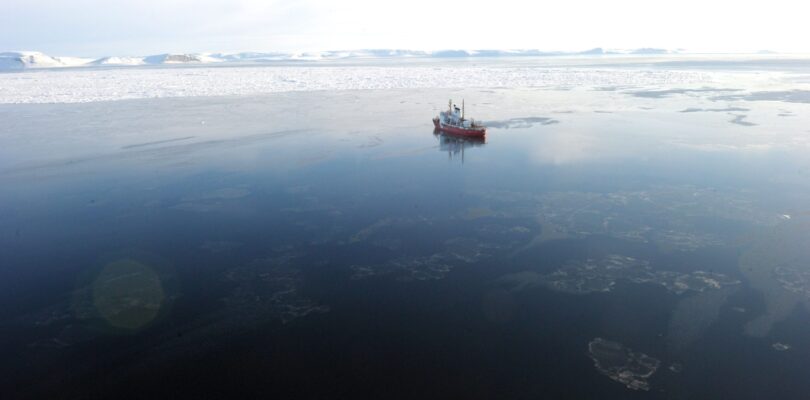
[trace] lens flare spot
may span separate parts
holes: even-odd
[[[163,303],[165,297],[159,276],[149,267],[134,260],[128,259],[122,259],[106,265],[93,283],[93,303],[100,314],[112,326],[131,330],[135,330],[145,326],[157,316]]]

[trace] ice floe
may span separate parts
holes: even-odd
[[[763,226],[773,226],[783,219],[780,214],[759,208],[756,203],[741,193],[721,192],[712,189],[689,186],[661,186],[639,191],[618,191],[610,193],[568,192],[533,193],[489,191],[478,194],[492,206],[510,210],[505,215],[509,217],[535,217],[542,226],[544,231],[530,247],[548,240],[569,237],[586,237],[592,235],[605,235],[636,242],[652,242],[665,249],[688,251],[727,244],[732,238],[720,235],[716,232],[705,232],[694,222],[706,218],[720,218]]]
[[[625,282],[639,284],[645,283],[659,285],[676,294],[681,294],[688,291],[701,292],[739,284],[740,281],[722,274],[704,271],[695,271],[688,273],[654,270],[648,261],[622,255],[613,254],[600,259],[591,259],[570,261],[555,271],[545,274],[528,271],[504,275],[498,279],[498,283],[514,290],[521,290],[526,287],[539,285],[560,292],[575,294],[585,294],[597,292],[611,292],[618,282]]]
[[[301,294],[303,283],[302,271],[292,261],[298,257],[294,254],[281,254],[281,255],[255,260],[245,265],[228,270],[225,274],[225,279],[235,285],[231,293],[223,299],[228,309],[228,316],[243,320],[250,325],[260,318],[275,318],[285,323],[310,314],[327,312],[331,309]]]
[[[392,275],[401,281],[419,281],[443,279],[452,269],[458,266],[473,263],[486,255],[486,251],[491,247],[474,239],[462,238],[454,238],[444,242],[443,251],[428,255],[409,255],[393,258],[383,263],[367,265],[363,264],[357,264],[350,266],[352,272],[351,279],[362,279],[377,275]]]
[[[810,300],[810,269],[805,265],[801,265],[794,263],[786,263],[776,266],[773,270],[773,275],[774,277],[784,289],[801,295]]]
[[[648,391],[650,387],[648,380],[658,369],[660,365],[660,361],[643,353],[634,351],[618,342],[612,341],[597,337],[588,343],[589,355],[598,371],[613,380],[621,383],[630,389]]]

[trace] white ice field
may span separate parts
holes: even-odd
[[[663,55],[639,57],[626,56],[526,57],[518,59],[488,58],[461,60],[390,60],[268,63],[252,65],[192,65],[35,69],[0,73],[0,104],[29,103],[72,103],[151,98],[252,95],[285,92],[331,90],[447,88],[542,88],[555,90],[584,89],[632,90],[689,89],[712,87],[732,88],[750,91],[775,90],[810,90],[810,59],[767,56],[684,57]]]

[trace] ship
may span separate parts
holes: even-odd
[[[464,101],[463,100],[461,109],[450,100],[448,103],[448,110],[440,112],[438,116],[433,118],[435,129],[449,134],[468,137],[484,137],[486,133],[486,126],[478,124],[472,119],[465,119]]]

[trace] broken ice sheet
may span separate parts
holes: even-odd
[[[429,255],[406,255],[390,259],[386,262],[378,264],[368,265],[355,264],[350,267],[352,274],[351,279],[362,279],[377,275],[390,274],[395,275],[397,280],[403,281],[426,280],[434,280],[443,279],[456,266],[473,263],[488,255],[489,251],[497,246],[487,244],[474,239],[460,237],[446,240],[442,251]]]
[[[222,300],[229,309],[229,316],[242,319],[246,322],[254,322],[258,318],[267,317],[279,319],[283,323],[287,323],[297,318],[303,317],[312,313],[322,313],[331,310],[328,306],[322,305],[300,293],[303,283],[303,275],[301,269],[293,264],[293,260],[298,256],[293,254],[284,254],[279,256],[257,259],[245,265],[227,271],[225,275],[226,280],[237,284],[231,293]]]
[[[594,361],[594,365],[599,372],[613,380],[622,383],[629,389],[649,391],[650,387],[648,380],[657,370],[660,365],[660,361],[643,353],[634,351],[618,342],[612,341],[597,337],[588,344],[590,358]]]
[[[749,198],[745,193],[728,191],[720,192],[711,188],[704,188],[687,185],[670,186],[657,186],[644,190],[603,193],[577,192],[553,192],[537,194],[525,192],[497,191],[484,191],[476,194],[505,216],[513,218],[535,218],[540,225],[553,230],[556,234],[540,236],[529,247],[538,245],[549,239],[563,237],[586,237],[592,235],[606,235],[629,241],[654,243],[666,250],[692,251],[702,248],[728,245],[736,239],[735,233],[724,234],[706,231],[702,222],[708,219],[720,219],[755,226],[773,226],[783,218]]]
[[[718,289],[732,285],[738,285],[740,281],[722,274],[698,270],[688,273],[681,273],[653,269],[648,261],[624,255],[612,254],[599,259],[571,260],[553,272],[546,274],[541,274],[530,271],[504,275],[497,280],[499,284],[511,287],[511,290],[520,290],[529,286],[543,286],[552,290],[573,294],[586,294],[596,292],[610,292],[619,281],[640,284],[646,283],[659,285],[676,294],[681,294],[688,291],[699,292]]]
[[[239,187],[230,187],[226,188],[222,188],[197,195],[183,197],[173,208],[179,210],[195,212],[207,212],[223,210],[232,201],[236,201],[242,199],[251,195],[251,191],[245,188]]]

